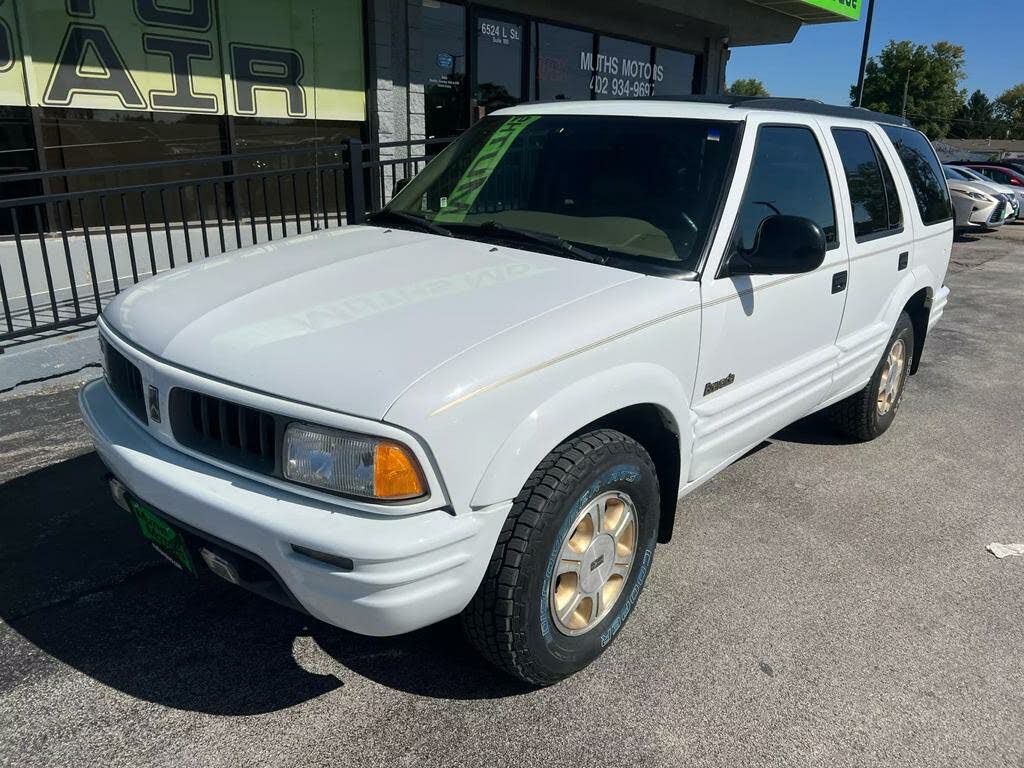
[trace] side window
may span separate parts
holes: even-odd
[[[895,146],[911,184],[920,213],[924,224],[929,225],[949,220],[953,214],[948,188],[937,157],[927,138],[916,130],[894,126],[883,126],[883,129]]]
[[[779,214],[805,217],[817,223],[823,231],[830,248],[838,243],[834,205],[830,183],[819,143],[811,129],[800,126],[764,126],[759,131],[749,178],[739,212],[734,247],[745,250],[753,248],[760,225],[768,217]]]
[[[991,171],[991,178],[999,183],[1006,184],[1010,184],[1010,174],[1000,169],[994,168]]]
[[[886,193],[889,227],[894,230],[902,229],[903,223],[903,212],[895,181],[888,162],[875,142],[871,139],[872,145],[878,157],[882,171],[884,188]]]
[[[855,236],[859,240],[899,230],[902,225],[902,213],[892,174],[870,135],[863,130],[849,129],[833,129],[833,133],[842,161],[852,204]]]

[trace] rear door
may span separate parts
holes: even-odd
[[[710,259],[702,276],[702,343],[692,407],[696,416],[694,446],[689,479],[693,481],[731,460],[775,431],[814,410],[830,392],[837,351],[835,344],[846,297],[847,254],[841,225],[836,225],[837,169],[826,149],[825,137],[817,123],[779,115],[754,114],[748,119],[738,169],[750,168],[746,178],[738,175],[722,220],[733,225],[718,259]],[[774,214],[801,216],[816,222],[826,234],[828,249],[822,266],[811,273],[719,277],[719,267],[735,250],[752,248],[762,221]]]
[[[911,269],[914,273],[913,286],[929,286],[929,300],[938,294],[942,288],[952,250],[954,225],[952,204],[947,183],[937,156],[928,139],[920,132],[908,127],[882,125],[880,134],[886,137],[879,142],[893,168],[903,167],[896,182],[914,202],[904,210],[905,218],[913,223],[914,245]],[[896,314],[902,307],[891,308],[890,323],[895,324]]]
[[[894,299],[901,280],[909,275],[914,252],[913,228],[904,216],[911,202],[901,184],[897,185],[892,163],[897,161],[883,151],[884,138],[874,126],[853,122],[834,124],[830,130],[832,151],[845,179],[841,190],[841,214],[853,234],[848,240],[850,265],[846,307],[837,341],[839,355],[830,399],[840,398],[861,388],[870,377],[878,363],[882,350],[892,331],[887,315],[887,309]]]

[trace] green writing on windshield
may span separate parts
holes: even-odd
[[[498,128],[481,148],[448,197],[447,206],[434,217],[434,222],[445,223],[457,223],[464,220],[477,197],[497,166],[521,132],[532,123],[539,119],[539,115],[510,117]]]

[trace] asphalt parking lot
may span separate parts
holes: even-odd
[[[814,417],[789,428],[684,501],[674,542],[657,550],[652,577],[627,629],[599,662],[571,680],[537,692],[512,683],[477,659],[453,621],[396,639],[370,639],[351,635],[221,584],[199,590],[143,544],[132,520],[109,503],[97,460],[77,419],[75,385],[62,381],[0,395],[0,763],[7,765],[313,765],[890,766],[1024,766],[1024,558],[994,559],[985,545],[1024,541],[1024,386],[1024,224],[956,245],[946,317],[931,337],[893,429],[873,445],[845,445]]]

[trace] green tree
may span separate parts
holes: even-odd
[[[996,104],[989,99],[981,90],[976,90],[964,104],[955,113],[948,135],[952,138],[968,139],[999,138],[1005,135],[1005,127],[1003,121],[996,115]]]
[[[1007,124],[1001,137],[1006,136],[1014,138],[1024,138],[1024,83],[1020,83],[1007,90],[996,99],[996,112]]]
[[[964,48],[948,42],[938,42],[929,47],[906,41],[890,41],[878,56],[870,59],[866,67],[863,106],[871,109],[897,115],[905,114],[917,128],[934,140],[947,136],[952,119],[965,100],[965,94],[959,87],[964,77]],[[856,86],[851,86],[851,100],[856,103]]]
[[[768,97],[771,95],[763,82],[755,78],[747,78],[745,79],[736,79],[728,89],[729,95],[752,97]]]

